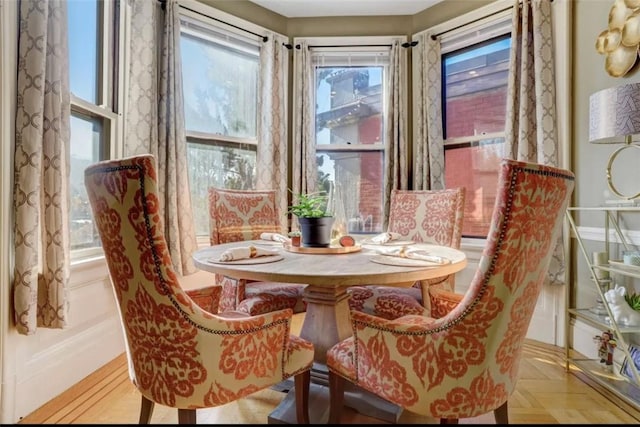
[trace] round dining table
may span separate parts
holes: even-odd
[[[307,308],[299,336],[315,344],[314,367],[312,371],[312,383],[326,388],[328,373],[326,366],[326,353],[333,345],[352,335],[350,320],[347,289],[352,286],[378,285],[408,287],[418,281],[447,276],[465,268],[467,261],[464,252],[445,246],[417,243],[402,247],[406,249],[446,260],[444,264],[417,261],[383,254],[389,251],[398,251],[399,247],[378,245],[358,245],[348,248],[334,247],[322,249],[316,248],[296,248],[280,243],[262,240],[252,240],[215,245],[197,250],[193,256],[195,265],[200,269],[238,279],[289,283],[306,285],[303,296]],[[373,402],[373,396],[363,396],[361,392],[351,398],[345,393],[345,404],[362,413],[391,422],[396,422],[400,412],[383,408],[384,404]],[[251,247],[275,250],[278,255],[235,260],[228,262],[220,261],[221,256],[226,250]],[[295,422],[295,402],[292,402],[293,392],[289,395],[270,416],[269,422]],[[319,414],[311,415],[311,420],[324,419],[326,414]],[[315,410],[312,399],[310,403],[310,414]]]

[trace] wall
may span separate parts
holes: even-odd
[[[607,188],[605,169],[609,156],[617,146],[612,145],[589,143],[589,96],[600,90],[629,83],[640,82],[640,61],[637,61],[633,69],[623,77],[615,78],[608,75],[604,66],[606,58],[595,51],[595,42],[599,34],[607,28],[609,11],[615,0],[575,0],[573,10],[574,25],[572,82],[571,97],[573,114],[571,118],[573,135],[571,151],[571,169],[576,173],[576,185],[573,204],[577,206],[598,206],[604,202]],[[574,347],[583,354],[595,357],[596,347],[592,338],[601,331],[579,322],[574,328],[572,336]],[[585,232],[597,239],[604,239],[602,216],[586,215],[578,223]],[[579,276],[582,281],[590,280],[581,254],[574,250],[572,254],[572,263],[574,271],[580,272]],[[595,287],[583,286],[578,296],[578,301],[595,301],[596,293]],[[627,229],[638,230],[639,221],[629,218]]]
[[[573,117],[574,143],[572,160],[573,170],[578,176],[575,201],[578,206],[595,206],[603,202],[603,193],[607,188],[605,171],[608,158],[615,146],[604,144],[589,144],[589,98],[591,94],[603,89],[634,82],[640,82],[640,59],[628,74],[623,77],[615,78],[608,75],[604,68],[605,57],[595,51],[595,42],[599,34],[607,28],[609,10],[613,4],[614,0],[576,0],[574,4],[574,19],[584,25],[575,25],[573,83]]]

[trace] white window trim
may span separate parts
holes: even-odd
[[[183,7],[180,13],[189,16],[196,17],[200,20],[204,18],[201,14],[224,22],[218,22],[222,27],[244,38],[252,37],[248,31],[258,34],[266,34],[267,31],[283,37],[287,36],[276,32],[251,22],[219,10],[211,6],[205,4],[200,1],[190,0],[179,0],[178,4]],[[196,12],[195,14],[185,8],[191,9]],[[240,27],[240,29],[233,27]]]
[[[99,36],[101,49],[98,53],[101,60],[100,77],[100,83],[97,102],[93,103],[85,100],[73,94],[70,95],[71,113],[75,112],[106,120],[108,124],[104,129],[104,141],[103,154],[109,159],[122,157],[124,152],[124,123],[122,111],[124,111],[127,79],[125,72],[125,63],[129,57],[128,46],[128,21],[129,17],[127,0],[120,0],[119,15],[117,19],[121,28],[117,29],[110,21],[116,11],[114,2],[103,2],[100,17],[101,21],[98,30],[105,29]],[[87,262],[95,264],[97,259],[103,259],[104,255],[102,246],[70,250],[70,263],[73,272],[77,266]],[[115,68],[115,59],[112,53],[114,49],[120,52],[121,60],[117,63],[116,76],[120,76],[118,81],[114,81],[114,74],[110,71]],[[119,31],[118,46],[114,46],[114,31]],[[117,89],[115,101],[111,98],[115,85]]]
[[[409,39],[405,36],[347,36],[343,37],[298,37],[293,39],[294,46],[304,41],[307,43],[314,52],[329,52],[338,56],[343,53],[345,57],[354,52],[354,48],[359,52],[381,52],[382,48],[377,45],[390,45],[395,41],[405,42]],[[316,153],[335,152],[347,152],[351,151],[358,152],[379,151],[384,152],[385,148],[385,143],[373,144],[316,144]],[[328,63],[329,67],[334,63]],[[345,64],[334,64],[340,66]],[[386,69],[387,65],[383,65]]]

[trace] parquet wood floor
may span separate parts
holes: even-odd
[[[565,369],[563,349],[532,341],[526,341],[517,387],[509,402],[509,415],[511,424],[639,424],[640,413],[622,406]],[[21,420],[19,424],[135,424],[138,420],[141,397],[128,378],[126,358],[123,354]],[[284,393],[269,389],[261,391],[241,400],[217,408],[198,410],[198,424],[266,424],[268,415],[284,397]],[[177,423],[177,411],[157,404],[152,419],[153,424],[168,424]],[[381,424],[385,422],[346,410],[342,423],[367,424]],[[405,413],[401,414],[400,423],[438,424],[435,419]],[[460,420],[461,424],[494,424],[492,413],[477,418]],[[299,328],[302,318],[298,318],[295,327]]]

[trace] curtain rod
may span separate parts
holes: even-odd
[[[494,12],[488,15],[484,16],[478,18],[468,22],[449,29],[430,36],[432,40],[436,40],[438,37],[455,30],[462,28],[466,26],[487,18],[494,15],[498,14],[513,8],[513,5],[509,6]],[[550,3],[553,3],[554,0],[549,0]],[[519,3],[519,7],[522,5]]]
[[[391,44],[364,44],[362,45],[309,45],[308,48],[335,48],[344,47],[348,48],[349,47],[391,47]],[[418,40],[409,42],[402,43],[401,47],[407,48],[412,47],[418,44]],[[291,50],[292,46],[293,45],[287,44],[282,44]],[[295,48],[299,50],[301,47],[301,45],[296,43]]]
[[[248,33],[261,38],[263,42],[267,42],[269,39],[268,37],[243,28],[208,15],[198,11],[182,5],[179,6],[182,8],[188,10],[192,12],[224,24],[237,29]],[[159,0],[164,10],[166,0]]]

